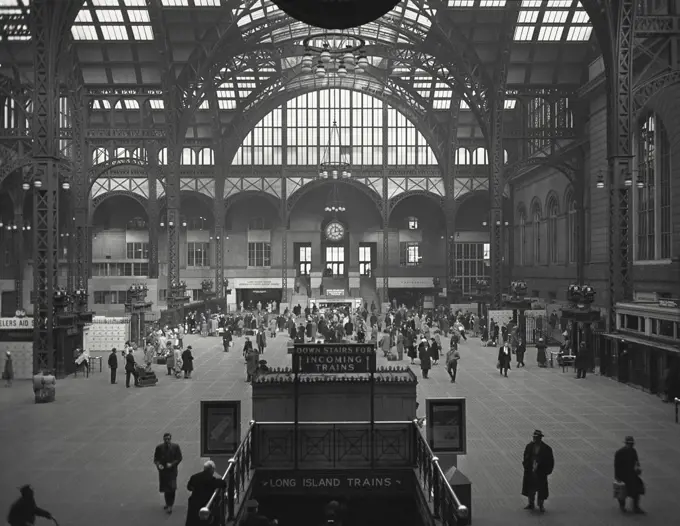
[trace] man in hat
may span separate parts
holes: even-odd
[[[267,517],[259,513],[259,502],[253,499],[246,502],[246,515],[240,524],[240,526],[274,526],[278,524],[278,520],[274,519],[270,521]]]
[[[528,505],[524,508],[532,511],[535,507],[535,499],[538,498],[538,505],[540,512],[544,512],[544,501],[549,497],[548,484],[548,476],[553,472],[554,466],[554,458],[552,448],[543,442],[543,433],[539,430],[535,430],[533,434],[533,441],[526,446],[523,458],[523,465],[524,471],[522,487],[522,494],[528,498]]]
[[[164,494],[165,504],[164,509],[168,514],[172,514],[172,508],[174,504],[177,487],[178,464],[183,460],[179,445],[172,443],[172,438],[170,433],[163,434],[163,443],[156,447],[154,455],[154,463],[158,469],[159,479],[159,491]]]
[[[205,462],[202,471],[191,476],[186,487],[191,493],[188,502],[187,516],[185,526],[204,526],[206,523],[200,519],[199,513],[202,507],[206,506],[213,494],[215,490],[226,488],[226,481],[221,479],[215,472],[215,463],[209,460]]]
[[[625,445],[615,453],[615,479],[620,482],[624,483],[626,490],[624,498],[618,498],[621,512],[626,512],[626,497],[630,497],[633,502],[633,512],[639,514],[645,514],[639,505],[640,496],[644,494],[645,490],[644,484],[640,476],[641,470],[636,450],[634,447],[635,442],[632,436],[625,437]]]
[[[29,485],[25,485],[19,488],[21,496],[11,507],[7,519],[8,526],[24,526],[34,524],[36,516],[43,517],[51,521],[52,517],[51,513],[38,507],[35,501],[33,488]]]

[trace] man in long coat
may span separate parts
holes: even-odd
[[[549,497],[548,480],[548,476],[553,472],[554,466],[554,458],[552,448],[542,441],[544,435],[541,431],[535,430],[533,434],[533,440],[525,448],[523,459],[523,465],[524,471],[522,487],[522,494],[528,498],[528,504],[525,509],[534,510],[536,497],[538,500],[539,511],[544,512],[544,501]]]
[[[645,514],[639,505],[640,496],[644,494],[644,485],[640,475],[641,471],[637,453],[634,447],[634,439],[631,435],[625,438],[625,445],[615,453],[615,480],[625,483],[626,489],[625,497],[622,499],[618,499],[621,511],[625,512],[626,497],[630,497],[633,502],[633,512],[639,514]]]
[[[185,526],[205,526],[207,522],[200,519],[199,512],[208,502],[216,489],[226,488],[226,482],[220,478],[215,474],[215,465],[213,461],[205,461],[203,471],[202,471],[191,476],[186,487],[191,494],[188,500],[187,516]],[[217,502],[212,505],[213,509],[217,509]]]
[[[170,433],[163,434],[163,443],[156,447],[154,455],[154,463],[158,469],[159,479],[159,491],[164,494],[165,503],[164,510],[171,515],[175,499],[177,487],[178,466],[182,459],[182,454],[179,445],[172,443],[172,438]]]

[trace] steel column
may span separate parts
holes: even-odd
[[[609,330],[616,328],[616,317],[615,306],[618,301],[632,299],[632,264],[631,243],[632,231],[630,217],[630,188],[625,186],[624,179],[632,177],[633,89],[633,58],[634,34],[637,0],[620,0],[607,6],[607,13],[609,20],[612,56],[604,59],[608,70],[608,154],[609,162],[608,179],[610,212],[609,223]]]
[[[167,254],[168,258],[167,277],[167,286],[168,294],[172,295],[173,285],[180,284],[179,248],[180,220],[180,165],[179,161],[181,153],[180,146],[173,139],[168,138],[168,176],[166,179],[166,198],[167,208],[166,215],[167,237]]]
[[[281,184],[281,193],[280,216],[282,228],[282,303],[288,303],[288,239],[289,217],[287,199],[287,180],[284,173]]]
[[[390,302],[389,295],[389,217],[390,216],[389,211],[390,206],[388,194],[388,177],[384,176],[383,178],[382,199],[382,209],[381,209],[383,233],[382,238],[382,293],[382,302],[386,304]],[[380,310],[382,310],[382,306],[380,306]]]
[[[75,287],[87,291],[90,272],[91,250],[91,245],[89,237],[89,212],[86,206],[77,205],[73,213],[74,221],[74,251],[76,255],[75,262]],[[74,195],[81,190],[82,189],[74,189]],[[87,310],[87,304],[84,304],[84,310]]]
[[[147,148],[148,161],[151,167],[148,176],[148,202],[147,209],[149,249],[148,270],[150,279],[158,279],[159,275],[158,250],[158,244],[160,217],[160,212],[158,208],[157,189],[157,181],[161,178],[160,169],[158,161],[158,143],[150,142]]]
[[[26,258],[24,252],[24,231],[20,229],[24,223],[23,206],[24,192],[17,192],[21,202],[21,207],[15,204],[14,221],[17,226],[17,233],[13,236],[15,256],[15,289],[17,297],[16,300],[16,309],[23,309],[23,289],[24,271]]]
[[[225,209],[222,197],[223,193],[223,185],[216,181],[216,193],[214,203],[214,210],[213,214],[214,224],[214,239],[215,261],[215,290],[218,298],[226,297],[224,283],[225,274],[224,271],[224,239]]]
[[[61,247],[66,246],[67,255],[67,272],[66,289],[69,293],[73,293],[76,287],[74,285],[76,272],[77,274],[76,261],[74,247],[75,243],[74,238],[74,233],[70,227],[73,223],[74,213],[74,209],[73,196],[69,194],[66,198],[67,203],[61,205],[62,208],[67,207],[67,225],[62,229],[60,234],[61,238]],[[63,252],[60,248],[59,254],[60,258]]]
[[[55,346],[53,337],[54,319],[54,293],[57,285],[58,269],[59,223],[58,219],[59,191],[58,149],[57,140],[59,85],[57,74],[57,65],[70,3],[47,0],[35,0],[32,4],[30,21],[32,34],[34,74],[32,144],[35,171],[34,176],[42,182],[41,188],[33,190],[33,265],[35,302],[34,307],[34,372],[43,371],[55,372]]]
[[[490,242],[490,269],[491,307],[500,308],[502,301],[504,241],[503,196],[503,176],[504,160],[502,134],[503,128],[503,111],[504,101],[503,96],[497,95],[497,99],[492,101],[493,107],[491,114],[491,146],[489,154],[491,166],[489,189],[491,205],[489,224],[491,237]]]
[[[576,216],[577,242],[575,247],[576,251],[577,283],[581,285],[585,284],[585,267],[586,245],[586,217],[585,194],[585,186],[586,176],[583,168],[580,168],[580,173],[576,174],[574,187],[576,206]],[[567,246],[572,241],[569,240]]]

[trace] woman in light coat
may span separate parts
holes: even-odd
[[[14,376],[12,359],[10,351],[6,351],[6,357],[2,376],[5,381],[5,387],[11,387]]]

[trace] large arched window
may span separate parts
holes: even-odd
[[[117,147],[119,148],[115,148],[113,158],[116,159],[125,159],[130,157],[130,153],[129,153],[128,149],[127,149],[123,147]]]
[[[92,155],[92,164],[95,165],[105,162],[109,160],[109,152],[106,148],[98,147],[93,150]]]
[[[205,166],[210,165],[214,165],[214,151],[210,148],[204,148],[199,150],[197,158],[198,160],[198,164]]]
[[[475,150],[472,154],[472,164],[477,165],[488,165],[488,153],[486,149],[481,147]]]
[[[635,211],[636,253],[636,260],[649,260],[670,259],[671,255],[672,223],[671,224],[670,145],[665,128],[656,114],[650,112],[639,123],[637,137],[637,164],[642,187],[635,190],[633,196],[633,206]]]
[[[158,164],[161,165],[167,165],[168,161],[168,151],[167,147],[162,147],[158,152]]]
[[[325,89],[298,96],[270,113],[247,135],[232,161],[233,165],[274,165],[283,163],[282,140],[285,134],[286,143],[285,162],[291,166],[316,166],[323,160],[329,147],[329,133],[335,120],[340,136],[330,138],[330,161],[343,160],[355,166],[381,166],[384,160],[390,165],[436,165],[438,161],[424,136],[408,118],[395,108],[386,106],[384,102],[370,94],[344,89]],[[286,117],[286,127],[281,123],[284,110]]]
[[[455,161],[454,161],[456,165],[467,165],[471,164],[471,155],[469,151],[465,148],[461,147],[456,150],[455,155]]]
[[[519,253],[519,264],[523,266],[527,264],[526,251],[526,212],[523,207],[519,212],[519,245],[518,249]]]
[[[533,209],[532,216],[533,254],[533,258],[534,264],[541,264],[541,239],[542,217],[540,207],[536,202]]]
[[[567,201],[567,237],[568,259],[569,263],[574,263],[577,261],[578,241],[578,225],[577,223],[578,219],[576,202],[572,195],[569,195]]]
[[[196,152],[191,148],[183,148],[182,155],[180,161],[180,165],[187,165],[191,166],[196,164]]]
[[[547,206],[547,228],[548,250],[548,262],[551,264],[557,264],[559,257],[558,249],[559,245],[558,232],[558,221],[559,209],[557,201],[554,197],[551,197]]]

